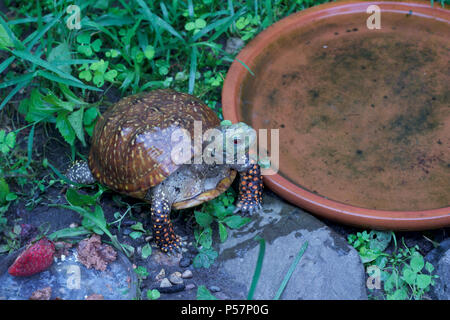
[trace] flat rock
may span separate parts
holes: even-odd
[[[235,37],[231,37],[227,39],[227,40],[225,48],[225,51],[230,54],[236,54],[242,49],[245,44],[245,43],[242,39]]]
[[[281,298],[293,300],[304,299],[367,299],[364,267],[356,250],[349,245],[347,241],[313,216],[285,202],[271,192],[265,192],[263,211],[252,216],[252,222],[240,229],[230,231],[228,239],[220,248],[219,261],[224,271],[228,273],[233,280],[244,285],[248,289],[238,297],[232,297],[232,299],[245,299],[253,277],[259,251],[259,243],[253,239],[258,235],[266,240],[266,250],[260,277],[253,299],[273,299],[284,277],[304,242],[308,240],[308,247],[292,275]]]
[[[450,300],[450,286],[449,288],[450,280],[450,238],[440,243],[439,247],[436,248],[429,252],[425,258],[428,261],[434,265],[435,269],[433,274],[437,274],[440,278],[434,279],[435,285],[431,287],[430,295],[433,299],[444,300]]]

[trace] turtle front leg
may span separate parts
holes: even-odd
[[[180,237],[175,234],[172,223],[170,220],[171,205],[171,201],[166,197],[162,191],[154,193],[152,197],[151,212],[151,218],[153,230],[154,238],[157,245],[164,253],[170,253],[181,250],[181,241]]]
[[[235,212],[241,211],[244,215],[251,215],[255,212],[261,209],[262,196],[263,184],[261,172],[260,167],[255,160],[251,160],[249,165],[242,167],[246,170],[241,171],[237,168],[240,174],[239,193],[238,200]]]

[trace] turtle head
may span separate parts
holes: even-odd
[[[223,150],[225,159],[234,159],[234,161],[245,161],[245,158],[247,158],[250,150],[254,145],[257,139],[255,130],[253,128],[242,122],[237,123],[233,125],[230,120],[225,120],[221,122],[221,130],[224,134],[223,139],[224,145]]]

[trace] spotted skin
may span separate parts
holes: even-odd
[[[251,215],[257,211],[261,208],[262,197],[263,183],[260,167],[255,161],[251,161],[249,167],[246,171],[240,172],[239,195],[237,204],[235,212],[239,211],[246,215]]]
[[[160,195],[156,194],[153,198],[151,209],[151,218],[154,236],[155,241],[158,247],[165,253],[167,253],[175,251],[179,251],[181,248],[181,241],[180,237],[175,234],[172,223],[169,218],[170,216],[171,206],[168,200]]]
[[[69,168],[66,173],[66,177],[71,181],[76,182],[82,184],[92,184],[96,181],[95,180],[90,170],[87,162],[85,161],[75,161]]]

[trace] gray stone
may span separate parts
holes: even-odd
[[[181,284],[183,283],[183,279],[181,277],[181,273],[179,272],[176,272],[172,273],[169,277],[169,281],[173,284]]]
[[[179,266],[182,267],[187,267],[191,264],[192,260],[190,258],[184,257],[180,260]]]
[[[210,286],[209,289],[211,292],[220,292],[221,290],[221,288],[217,286]]]
[[[258,235],[266,240],[266,249],[260,278],[256,288],[254,299],[273,299],[284,277],[304,242],[308,240],[308,247],[292,275],[281,298],[294,300],[303,299],[367,299],[364,267],[358,254],[343,238],[313,216],[283,201],[271,193],[265,192],[263,211],[252,216],[252,222],[240,229],[230,231],[228,239],[220,248],[219,261],[224,269],[234,281],[245,284],[247,291],[240,296],[232,299],[245,299],[253,277],[259,251],[259,243],[253,239]]]
[[[440,277],[435,279],[435,285],[431,287],[430,295],[433,299],[444,300],[450,300],[450,238],[440,243],[439,247],[432,250],[425,258],[425,260],[431,263],[436,269],[432,272]]]
[[[189,279],[193,277],[193,274],[191,270],[188,269],[184,271],[181,277],[184,279]]]
[[[189,283],[191,284],[187,284],[185,287],[185,290],[191,290],[195,288],[196,287],[195,284]]]
[[[227,40],[225,48],[225,51],[230,54],[237,54],[245,44],[245,43],[242,39],[235,37],[231,37],[227,39]]]
[[[166,275],[165,270],[166,269],[161,269],[159,273],[156,275],[155,279],[156,281],[160,281],[165,278]]]
[[[160,288],[167,288],[172,286],[171,282],[166,278],[162,279],[162,280],[160,284]]]

